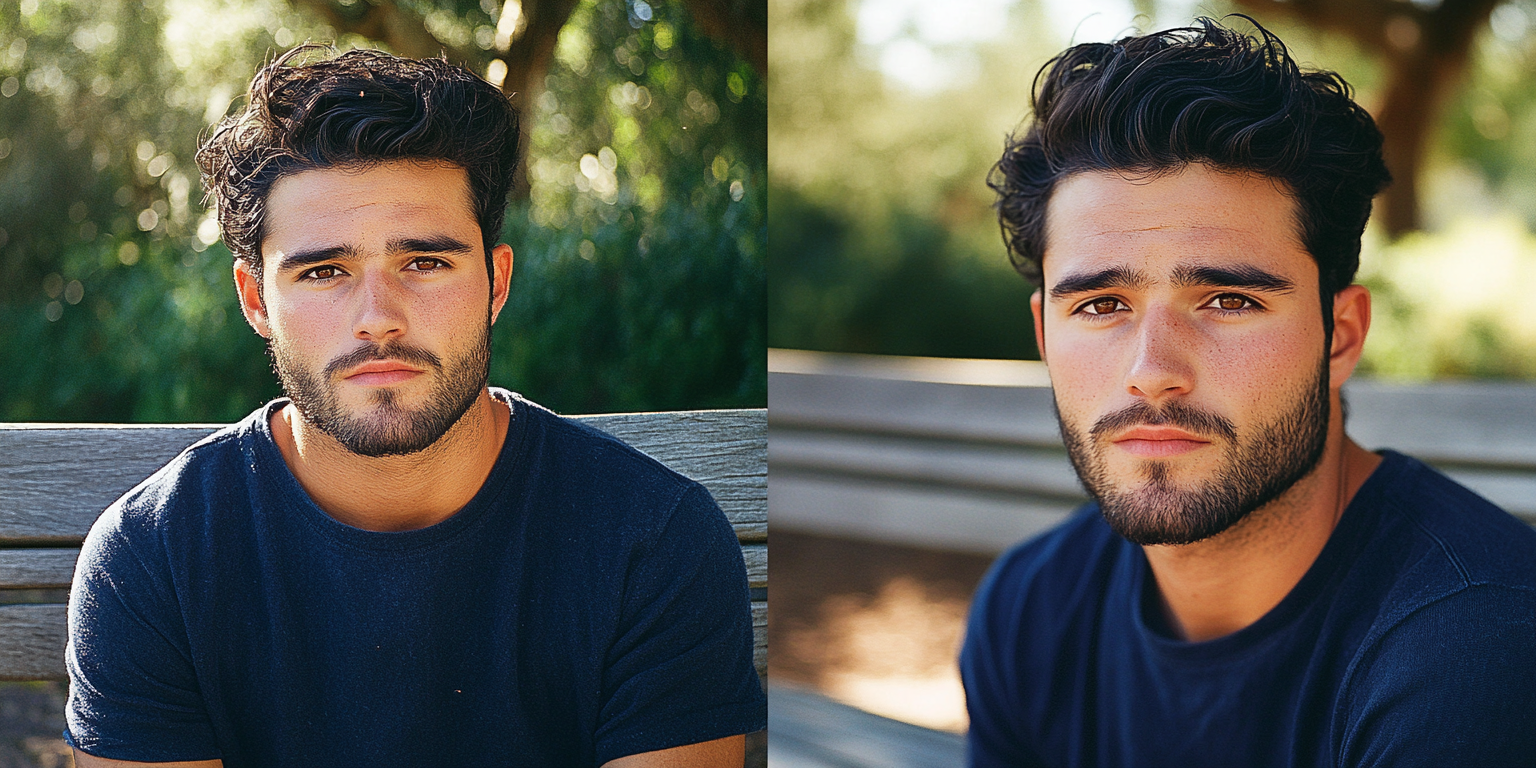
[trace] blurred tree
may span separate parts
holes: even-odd
[[[990,0],[944,6],[864,0],[770,0],[774,24],[770,78],[770,344],[830,351],[1010,358],[1032,354],[1026,286],[1008,267],[984,180],[1008,133],[1028,117],[1031,85],[1040,67],[1070,44],[1189,24],[1192,12],[1219,17],[1245,10],[1281,37],[1304,66],[1334,69],[1359,89],[1357,97],[1381,122],[1401,194],[1378,203],[1376,217],[1434,230],[1388,239],[1379,224],[1366,234],[1361,279],[1375,290],[1378,319],[1361,365],[1365,373],[1398,377],[1529,377],[1536,368],[1536,314],[1518,311],[1536,273],[1536,172],[1536,0],[1337,0],[1213,0],[1200,4],[1131,0],[1137,18],[1044,0]],[[1302,18],[1302,11],[1332,18],[1352,11],[1365,15],[1326,23]],[[1438,67],[1435,77],[1414,75],[1410,60]]]
[[[0,325],[0,420],[228,421],[278,393],[258,339],[241,321],[216,225],[202,208],[192,155],[200,133],[225,114],[262,60],[303,40],[337,40],[341,47],[378,44],[279,0],[25,0],[0,4]],[[679,2],[651,6],[640,0],[585,0],[569,13],[542,82],[548,89],[524,109],[531,132],[528,164],[542,169],[526,200],[512,205],[505,234],[518,253],[513,302],[498,324],[492,378],[562,411],[760,406],[765,403],[763,281],[766,93],[752,65],[702,32]],[[491,51],[501,8],[494,0],[472,6],[444,1],[411,4],[421,27],[456,49]],[[358,14],[382,4],[353,2]],[[556,360],[564,379],[548,373]]]
[[[769,344],[793,348],[864,353],[1015,358],[1036,357],[1028,305],[1030,287],[1011,269],[1002,251],[985,176],[1006,131],[1018,122],[1034,64],[1021,48],[1049,49],[1035,37],[1040,26],[1034,3],[1020,3],[1005,43],[981,50],[979,66],[995,76],[936,94],[913,94],[872,71],[857,38],[852,0],[773,0],[774,31],[770,75],[770,135]]]
[[[1263,16],[1289,16],[1324,30],[1345,35],[1366,50],[1376,52],[1387,72],[1385,94],[1373,115],[1385,136],[1384,155],[1395,182],[1384,192],[1378,217],[1388,233],[1395,237],[1420,227],[1420,171],[1431,137],[1446,106],[1465,77],[1478,33],[1486,29],[1490,15],[1502,0],[1445,0],[1409,3],[1398,0],[1234,0],[1238,6]]]
[[[337,30],[376,41],[403,55],[421,58],[440,55],[482,73],[508,93],[519,108],[527,109],[544,89],[544,81],[560,33],[576,6],[576,0],[507,0],[496,14],[496,0],[448,0],[434,4],[413,0],[289,0],[296,6],[308,10]],[[705,33],[733,47],[761,74],[766,66],[766,4],[749,0],[685,0],[684,4]],[[630,3],[627,11],[639,21],[649,21],[654,11],[646,2]],[[525,173],[518,178],[513,197],[523,199],[530,193]],[[522,136],[526,145],[529,129],[525,123]]]

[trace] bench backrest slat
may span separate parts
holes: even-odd
[[[192,444],[220,428],[216,425],[150,425],[0,424],[0,589],[68,589],[82,539],[103,509]],[[730,520],[741,544],[753,598],[755,657],[760,674],[766,675],[767,505],[767,417],[765,409],[577,416],[573,418],[616,436],[708,488]],[[65,679],[63,660],[67,615],[63,604],[0,605],[0,680]]]

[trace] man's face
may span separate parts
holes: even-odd
[[[1034,297],[1037,336],[1049,368],[1064,440],[1075,468],[1112,528],[1140,544],[1186,544],[1221,533],[1307,476],[1322,455],[1329,419],[1330,377],[1315,262],[1298,241],[1294,201],[1269,180],[1250,174],[1227,174],[1196,163],[1175,174],[1131,181],[1112,173],[1081,173],[1059,182],[1048,205],[1044,289]]]
[[[266,337],[282,385],[305,421],[358,455],[373,456],[409,454],[431,446],[459,420],[484,389],[489,365],[489,328],[503,301],[512,252],[503,245],[493,251],[498,280],[487,275],[480,229],[473,213],[465,170],[451,164],[392,161],[369,167],[311,170],[280,178],[268,195],[261,296],[256,295],[253,276],[238,262],[236,272],[243,310],[257,331]]]

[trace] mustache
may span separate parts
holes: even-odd
[[[324,373],[327,378],[333,378],[341,372],[369,361],[390,359],[397,360],[425,368],[441,370],[441,360],[436,354],[424,349],[396,342],[381,345],[373,343],[363,345],[332,360],[325,366]]]
[[[1201,410],[1176,399],[1160,409],[1143,402],[1139,402],[1122,410],[1104,416],[1097,420],[1090,431],[1091,438],[1101,438],[1108,434],[1143,425],[1154,426],[1172,425],[1199,436],[1224,438],[1229,441],[1236,441],[1236,430],[1231,421],[1220,415]]]

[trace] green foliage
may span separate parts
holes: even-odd
[[[551,407],[571,412],[755,406],[767,405],[764,312],[766,92],[749,65],[725,54],[693,28],[679,2],[655,7],[652,22],[642,23],[621,3],[588,3],[580,5],[562,34],[532,135],[532,203],[514,210],[506,239],[517,253],[511,300],[498,325],[493,381],[509,381]]]
[[[771,346],[828,351],[910,355],[1017,359],[1038,358],[1032,339],[1028,283],[1006,267],[982,261],[935,218],[897,209],[882,219],[880,229],[888,238],[861,237],[854,222],[833,207],[818,205],[791,188],[774,188],[771,208],[769,342]]]
[[[771,0],[774,40],[793,39],[798,44],[774,49],[771,66],[769,343],[774,346],[830,351],[996,358],[1034,357],[1025,283],[1008,267],[984,178],[1002,150],[1004,137],[1027,117],[1031,85],[1040,66],[1070,43],[1071,24],[1089,19],[1090,11],[1038,0],[1014,0],[1005,30],[987,40],[929,45],[937,57],[958,56],[970,74],[934,91],[921,91],[886,76],[879,67],[894,49],[860,42],[854,16],[868,7],[854,0]],[[1360,368],[1369,375],[1399,378],[1536,376],[1536,314],[1521,310],[1536,276],[1536,92],[1531,75],[1536,62],[1536,0],[1504,0],[1480,35],[1469,76],[1443,114],[1420,181],[1429,232],[1387,244],[1369,230],[1360,279],[1374,291],[1375,321]],[[1377,109],[1390,75],[1383,53],[1276,13],[1259,18],[1305,66],[1336,70],[1356,87],[1358,103]],[[1191,12],[1220,17],[1240,8],[1230,0],[1215,0],[1200,6],[1143,0],[1134,9],[1145,16],[1121,30],[1122,34],[1185,25]],[[911,23],[896,35],[905,44],[922,36]]]
[[[260,341],[240,317],[230,277],[230,257],[201,203],[192,156],[200,133],[228,111],[261,60],[298,41],[335,39],[335,32],[277,0],[50,0],[0,4],[0,324],[0,420],[221,422],[237,419],[279,392]],[[566,412],[760,406],[765,403],[763,285],[766,94],[759,78],[735,56],[701,35],[676,3],[661,4],[647,23],[632,3],[587,0],[567,26],[534,120],[533,197],[510,210],[506,234],[518,255],[512,297],[495,334],[492,380]],[[456,45],[479,43],[499,3],[414,1],[435,35]],[[644,88],[647,101],[624,101]]]
[[[826,351],[1015,359],[1036,357],[1028,303],[1031,287],[1009,266],[991,210],[992,194],[985,184],[986,172],[1001,150],[1004,135],[1021,120],[1031,77],[1051,46],[1038,40],[1037,7],[1028,3],[1016,8],[1006,43],[979,50],[981,77],[972,86],[920,95],[885,82],[855,41],[852,3],[847,0],[773,0],[773,36],[797,39],[796,56],[775,58],[771,67],[770,174],[769,345]]]
[[[1362,260],[1360,282],[1372,290],[1373,319],[1360,369],[1368,375],[1401,379],[1459,378],[1536,378],[1536,313],[1523,311],[1531,285],[1536,285],[1536,237],[1512,212],[1496,216],[1463,219],[1437,233],[1415,233],[1390,244],[1368,237]]]
[[[1531,76],[1536,63],[1536,15],[1536,0],[1509,0],[1494,11],[1490,29],[1481,33],[1470,68],[1468,87],[1457,89],[1443,119],[1441,154],[1470,165],[1503,204],[1520,215],[1528,227],[1536,229],[1536,93]]]

